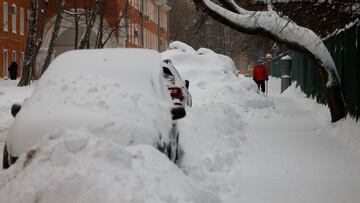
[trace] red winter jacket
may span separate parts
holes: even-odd
[[[266,79],[267,77],[267,72],[264,66],[265,65],[255,65],[253,69],[253,79],[257,81],[261,81]]]

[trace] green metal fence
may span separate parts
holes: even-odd
[[[358,120],[360,117],[360,26],[359,24],[326,40],[325,43],[329,50],[335,62],[342,84],[342,90],[347,111],[350,115]],[[311,60],[301,53],[295,52],[291,52],[292,60],[291,69],[291,77],[293,81],[297,81],[297,84],[308,97],[316,99],[318,103],[326,104],[325,92],[319,73]],[[280,77],[280,59],[274,59],[270,66],[270,74],[275,77]]]

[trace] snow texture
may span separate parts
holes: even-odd
[[[358,174],[360,170],[360,125],[349,117],[334,124],[328,120],[330,113],[326,106],[320,105],[310,99],[294,84],[280,95],[280,80],[271,77],[269,81],[269,94],[265,95],[258,91],[256,85],[251,79],[235,73],[233,62],[226,57],[215,53],[199,54],[195,51],[185,52],[181,49],[174,48],[163,53],[161,57],[171,59],[174,65],[184,78],[190,80],[190,88],[193,98],[193,108],[187,108],[187,115],[180,123],[180,141],[182,156],[178,165],[174,165],[167,157],[150,145],[124,146],[98,135],[107,132],[100,130],[97,135],[86,129],[62,129],[54,132],[43,138],[40,144],[23,154],[15,165],[7,170],[0,171],[0,203],[10,203],[35,202],[44,203],[71,202],[84,203],[126,202],[163,203],[234,203],[238,202],[257,203],[261,202],[274,203],[302,203],[307,202],[330,203],[348,202],[357,203],[360,198],[360,178]],[[9,101],[21,101],[32,92],[33,87],[23,89],[12,87],[8,81],[0,81],[0,98]],[[6,128],[13,119],[4,117],[1,128]],[[0,108],[9,114],[10,105],[1,102]]]
[[[168,142],[168,133],[171,129],[172,123],[170,112],[171,99],[165,86],[160,78],[161,61],[160,54],[150,50],[130,49],[108,49],[100,51],[93,50],[68,52],[58,57],[51,65],[39,81],[33,95],[25,100],[19,113],[10,130],[10,135],[8,140],[11,144],[10,150],[13,155],[17,156],[36,143],[44,135],[60,128],[76,129],[80,127],[86,128],[94,134],[99,135],[123,145],[138,144],[154,144],[161,133],[163,141]],[[144,59],[137,61],[136,56]]]
[[[0,192],[1,202],[29,202],[54,203],[75,202],[79,203],[134,202],[165,203],[171,202],[186,203],[190,202],[215,203],[220,201],[217,197],[196,187],[195,183],[180,170],[163,154],[151,146],[147,145],[138,145],[124,148],[116,143],[98,137],[85,130],[61,130],[51,134],[42,140],[41,144],[30,150],[19,159],[10,171],[0,177],[1,184],[7,181],[6,185],[0,185]]]

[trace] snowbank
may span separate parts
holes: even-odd
[[[182,52],[189,53],[195,53],[195,50],[190,46],[182,42],[178,41],[173,41],[175,42],[172,42],[169,46],[170,51],[172,49],[181,50]]]
[[[204,83],[221,80],[233,79],[237,78],[237,73],[235,65],[231,58],[214,52],[211,50],[203,48],[199,49],[197,52],[193,51],[182,51],[185,50],[181,47],[177,46],[181,42],[175,42],[170,44],[170,49],[162,53],[162,59],[170,59],[184,78],[189,79],[193,84],[194,82],[200,86]],[[183,46],[188,47],[188,45],[184,45],[184,43],[181,43]]]
[[[327,106],[325,105],[318,104],[315,99],[310,99],[302,92],[300,87],[296,87],[296,82],[294,82],[288,89],[284,91],[283,96],[294,98],[304,98],[298,100],[302,107],[307,109],[313,113],[319,121],[323,123],[323,128],[319,129],[319,133],[324,134],[331,137],[335,139],[354,154],[360,158],[360,138],[359,134],[360,130],[360,122],[355,122],[357,121],[349,116],[335,123],[331,123],[327,118],[331,117]]]
[[[11,124],[13,120],[13,118],[10,113],[10,109],[13,103],[19,103],[23,102],[24,98],[28,97],[31,93],[33,91],[34,85],[29,86],[25,87],[17,87],[19,80],[6,80],[0,79],[0,141],[3,141],[8,133],[8,129]]]
[[[80,127],[85,127],[93,133],[123,145],[140,144],[153,144],[161,138],[165,143],[169,142],[168,134],[172,125],[170,110],[172,102],[167,90],[160,79],[160,68],[161,57],[158,52],[145,49],[103,49],[101,50],[89,50],[73,51],[62,54],[54,60],[39,81],[33,94],[25,101],[10,130],[10,135],[8,139],[10,152],[13,156],[17,156],[33,145],[43,136],[60,128],[76,129]],[[136,60],[137,56],[143,60]]]
[[[162,53],[163,59],[170,59],[184,79],[190,80],[190,89],[193,99],[193,108],[187,108],[187,117],[181,121],[180,144],[183,150],[183,156],[179,165],[185,170],[194,175],[196,179],[202,179],[207,176],[212,176],[219,173],[226,173],[236,168],[240,161],[240,156],[246,153],[248,135],[244,132],[245,124],[242,117],[242,111],[273,107],[273,100],[258,92],[257,87],[253,80],[242,75],[238,75],[233,61],[229,57],[216,53],[211,50],[203,48],[199,49],[196,53],[192,52],[184,52],[175,48],[173,48]],[[170,47],[176,47],[171,44]]]
[[[1,202],[10,202],[14,203],[27,202],[41,202],[62,203],[67,202],[88,203],[111,202],[131,202],[166,203],[170,202],[179,203],[192,202],[215,203],[220,201],[216,195],[207,193],[196,187],[194,182],[189,178],[163,154],[156,149],[149,145],[137,145],[124,148],[117,144],[91,134],[86,130],[75,131],[71,130],[60,130],[44,138],[41,144],[22,155],[13,167],[0,175],[0,192]]]

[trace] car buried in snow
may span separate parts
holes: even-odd
[[[15,103],[12,108],[12,113],[15,118],[13,123],[9,130],[4,150],[3,167],[6,168],[13,164],[20,155],[38,144],[43,137],[62,129],[85,129],[99,137],[110,140],[124,146],[139,144],[151,144],[167,155],[171,161],[176,162],[178,155],[178,145],[179,133],[176,120],[184,117],[186,113],[184,107],[174,104],[168,91],[161,64],[162,62],[160,54],[156,51],[144,49],[104,49],[100,50],[82,50],[66,52],[55,59],[38,82],[33,94],[20,105]]]
[[[191,107],[192,105],[192,97],[189,91],[189,81],[187,80],[183,80],[179,73],[176,69],[172,63],[170,59],[164,59],[161,65],[162,65],[163,71],[163,75],[167,84],[168,89],[171,96],[174,102],[174,104],[183,106],[183,107],[187,106]]]

